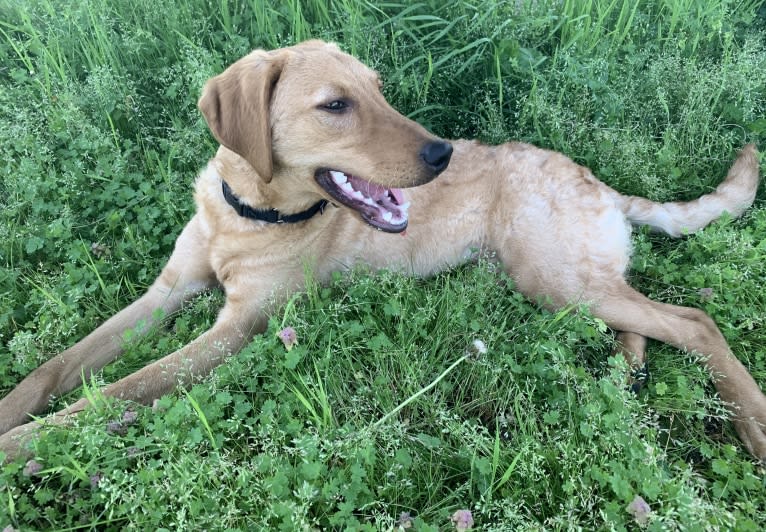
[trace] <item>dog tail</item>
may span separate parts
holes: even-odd
[[[741,215],[754,201],[759,181],[758,153],[754,144],[748,144],[742,150],[730,169],[726,178],[714,191],[691,201],[659,203],[638,196],[621,196],[621,209],[633,225],[649,225],[654,229],[675,237],[692,233],[706,226],[726,212],[735,218]]]

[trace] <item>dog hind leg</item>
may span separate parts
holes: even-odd
[[[630,389],[637,394],[648,380],[648,368],[645,356],[645,352],[647,341],[645,337],[631,332],[619,331],[616,336],[615,345],[612,355],[619,355],[623,356],[627,363],[630,370]]]
[[[734,426],[745,446],[756,457],[766,460],[766,398],[748,371],[732,353],[719,329],[711,318],[701,310],[655,302],[624,284],[615,291],[614,287],[596,301],[592,308],[594,315],[602,319],[612,328],[655,339],[697,355],[700,361],[710,372],[720,397],[730,406]]]

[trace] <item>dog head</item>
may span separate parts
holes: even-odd
[[[221,144],[247,161],[262,182],[273,185],[284,193],[320,195],[354,210],[368,223],[384,231],[399,232],[406,228],[408,204],[401,189],[427,183],[447,167],[452,151],[450,144],[432,135],[421,126],[396,112],[383,98],[378,74],[332,44],[316,41],[308,41],[298,45],[269,52],[257,50],[238,61],[206,84],[199,105],[212,133]]]

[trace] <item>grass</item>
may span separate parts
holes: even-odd
[[[740,446],[706,374],[686,356],[662,344],[650,344],[651,382],[637,398],[626,392],[623,367],[609,358],[612,336],[601,323],[574,309],[548,314],[521,298],[492,263],[482,260],[423,281],[359,271],[326,287],[312,286],[272,319],[269,330],[205,381],[146,408],[102,399],[96,389],[189,342],[211,325],[223,296],[209,293],[194,300],[166,327],[128,345],[128,353],[82,389],[55,401],[58,407],[88,393],[96,405],[66,430],[51,430],[37,444],[34,464],[10,463],[0,471],[0,525],[22,529],[262,529],[449,530],[454,511],[469,508],[480,530],[638,529],[760,530],[766,515],[765,472]],[[146,0],[0,1],[0,369],[0,394],[4,394],[40,363],[77,340],[151,284],[193,208],[190,183],[216,147],[195,107],[203,81],[254,47],[277,48],[312,36],[332,40],[381,72],[386,95],[396,108],[445,137],[476,137],[490,143],[519,139],[565,152],[618,190],[659,200],[693,198],[718,184],[739,146],[754,141],[766,150],[766,8],[761,1],[644,0],[499,2],[484,0],[403,2],[230,0],[154,2]],[[714,317],[735,352],[762,386],[766,385],[766,197],[762,191],[741,221],[723,220],[679,242],[640,231],[635,236],[631,282],[654,299],[704,308]],[[297,331],[299,344],[287,352],[276,335],[287,324]],[[648,523],[627,510],[638,495],[650,505]],[[465,356],[475,338],[487,345],[486,354]]]

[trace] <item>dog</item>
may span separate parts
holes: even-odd
[[[304,287],[307,262],[318,282],[328,281],[333,273],[361,263],[424,277],[466,261],[477,248],[494,250],[519,292],[552,308],[581,303],[616,332],[618,349],[634,369],[644,365],[646,338],[653,338],[695,354],[709,371],[721,398],[730,406],[732,421],[746,449],[758,459],[766,459],[766,398],[750,374],[734,356],[713,320],[701,310],[654,302],[630,287],[623,276],[629,263],[631,225],[646,225],[675,237],[698,230],[726,212],[735,218],[753,203],[759,180],[757,151],[752,144],[744,148],[716,190],[690,202],[658,203],[643,198],[621,195],[562,154],[519,143],[487,146],[471,140],[444,141],[395,111],[385,100],[377,74],[333,44],[310,40],[289,48],[252,52],[206,83],[199,101],[200,110],[220,148],[195,182],[196,213],[181,232],[169,261],[147,292],[75,345],[52,358],[29,375],[0,402],[0,448],[11,458],[25,453],[40,423],[27,417],[44,411],[51,397],[68,391],[121,354],[123,333],[128,330],[146,331],[157,314],[172,315],[189,297],[214,287],[223,287],[226,300],[212,328],[181,349],[102,389],[105,396],[146,403],[204,376],[266,329],[268,316],[292,293]],[[47,418],[47,423],[60,423],[88,406],[86,398]]]

